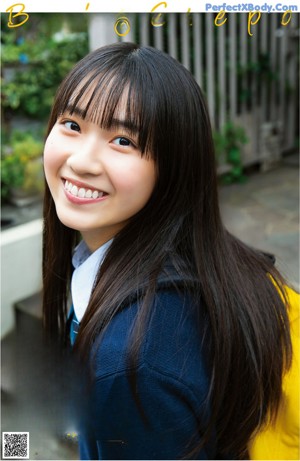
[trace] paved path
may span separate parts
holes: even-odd
[[[295,158],[285,160],[279,168],[266,173],[256,173],[249,176],[246,184],[237,184],[220,187],[220,194],[221,210],[226,227],[235,235],[245,242],[259,249],[268,251],[275,255],[279,269],[294,286],[299,289],[299,165]]]

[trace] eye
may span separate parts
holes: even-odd
[[[76,122],[72,121],[64,121],[63,124],[68,130],[80,132],[80,128],[78,124]]]
[[[124,146],[126,147],[131,146],[135,147],[133,143],[128,139],[124,137],[115,137],[112,142],[117,145],[120,146]]]

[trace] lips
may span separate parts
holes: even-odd
[[[95,199],[100,198],[107,194],[105,192],[87,187],[83,187],[78,183],[75,184],[69,180],[65,180],[64,185],[65,190],[75,197],[77,197],[85,199]]]

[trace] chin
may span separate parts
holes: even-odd
[[[79,220],[76,220],[69,217],[64,213],[62,213],[57,210],[57,216],[60,222],[65,226],[71,229],[78,231],[80,231],[79,227],[81,227],[79,223]]]

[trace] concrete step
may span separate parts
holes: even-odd
[[[16,302],[14,306],[15,313],[16,327],[19,336],[22,335],[22,341],[26,340],[26,338],[37,343],[42,341],[43,332],[42,325],[42,293],[40,292],[33,295],[22,300]]]
[[[69,397],[72,381],[68,368],[69,363],[68,358],[62,356],[54,346],[45,343],[42,326],[42,303],[41,292],[19,301],[15,304],[16,326],[15,330],[6,336],[1,343],[1,353],[2,383],[1,387],[2,401],[1,424],[3,432],[30,432],[30,459],[58,459],[71,460],[78,459],[78,447],[73,434],[77,431],[74,424],[73,409]]]
[[[21,313],[26,314],[37,319],[42,320],[42,294],[43,293],[39,292],[38,293],[19,301],[15,303],[15,308],[17,313]]]

